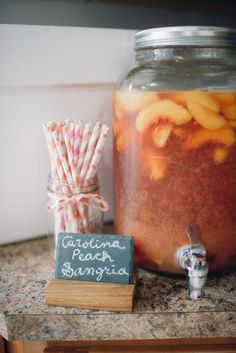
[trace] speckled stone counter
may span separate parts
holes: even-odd
[[[120,313],[80,309],[71,309],[59,307],[49,307],[44,302],[44,291],[49,281],[53,278],[54,264],[49,252],[47,238],[41,239],[0,247],[0,334],[9,340],[91,340],[102,339],[106,340],[125,339],[189,338],[200,337],[236,337],[236,271],[230,271],[210,276],[206,285],[203,298],[195,301],[188,299],[187,282],[183,279],[173,279],[167,278],[142,271],[139,272],[139,284],[137,290],[134,311],[130,313]]]

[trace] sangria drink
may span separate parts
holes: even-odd
[[[137,265],[148,269],[171,273],[179,273],[175,255],[181,247],[190,245],[185,229],[189,223],[197,223],[201,229],[203,242],[207,250],[209,265],[212,271],[236,265],[236,93],[232,91],[205,91],[201,90],[181,91],[130,91],[121,89],[114,92],[114,114],[113,118],[114,148],[115,204],[115,225],[117,234],[133,235],[135,239],[135,260]]]

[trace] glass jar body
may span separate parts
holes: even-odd
[[[203,242],[207,249],[210,270],[216,270],[236,265],[236,219],[234,211],[236,206],[236,141],[235,137],[236,119],[236,49],[216,48],[173,47],[138,50],[137,55],[137,67],[132,70],[118,83],[114,96],[114,114],[113,119],[114,149],[115,203],[115,222],[116,232],[120,234],[130,234],[135,236],[135,262],[142,267],[169,273],[179,273],[175,255],[181,247],[189,245],[185,230],[186,226],[193,221],[199,224],[202,231]]]
[[[89,203],[90,196],[99,195],[99,187],[96,177],[90,184],[86,185],[81,189],[75,187],[75,186],[66,183],[62,184],[59,180],[49,177],[48,182],[48,233],[50,245],[50,250],[54,255],[57,242],[57,237],[60,232],[79,233],[103,233],[103,211],[93,203]]]

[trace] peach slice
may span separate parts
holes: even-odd
[[[156,147],[163,147],[166,145],[171,133],[173,129],[173,125],[169,123],[166,123],[156,127],[153,132],[153,141]]]
[[[159,100],[158,94],[156,92],[148,91],[134,91],[128,92],[119,90],[114,93],[114,108],[118,115],[117,118],[121,117],[122,114],[120,113],[122,110],[127,112],[130,113],[136,112],[148,105]]]
[[[157,180],[163,179],[166,173],[168,166],[169,163],[164,152],[163,153],[163,149],[158,149],[152,145],[153,146],[147,146],[142,150],[141,157],[144,161],[150,176],[150,179],[154,181],[159,181]]]
[[[184,142],[183,147],[184,150],[189,150],[193,149],[198,148],[205,144],[217,144],[227,148],[227,147],[231,147],[235,142],[236,140],[234,130],[230,127],[227,127],[216,130],[207,130],[209,129],[202,128],[191,135],[189,136],[188,140]]]
[[[217,100],[220,104],[230,104],[235,102],[236,100],[236,98],[235,93],[229,92],[211,92],[211,96]]]
[[[224,118],[224,117],[217,113],[198,103],[193,101],[189,101],[188,100],[187,105],[189,111],[197,122],[204,128],[213,130],[221,128],[227,124],[227,122]]]
[[[229,148],[221,147],[216,147],[213,152],[213,156],[215,163],[219,164],[224,162],[227,157],[229,154]]]
[[[121,133],[117,135],[116,140],[116,148],[118,152],[124,152],[128,144],[128,139],[127,134],[123,133]]]
[[[177,125],[181,125],[186,123],[190,121],[192,117],[187,110],[183,107],[168,99],[165,99],[160,101],[153,103],[142,109],[139,113],[136,120],[136,127],[139,132],[143,132],[150,126],[155,123],[158,123],[160,119],[173,123]]]
[[[116,136],[121,133],[124,129],[124,127],[121,121],[116,119],[117,118],[113,117],[112,122],[113,131],[113,135]]]
[[[117,135],[116,121],[114,117],[112,119],[112,129],[114,137]]]
[[[115,117],[119,120],[123,120],[126,115],[125,111],[120,107],[119,106],[118,104],[114,104],[113,106]]]
[[[116,148],[118,152],[123,152],[127,146],[128,144],[128,134],[125,129],[125,127],[124,120],[120,120],[113,118],[112,122],[113,128],[113,136],[114,134]]]
[[[150,172],[150,176],[151,180],[156,181],[158,181],[164,178],[168,167],[168,161],[166,158],[160,157],[161,158],[152,156],[148,160],[148,167]]]
[[[220,105],[214,98],[209,95],[209,93],[200,91],[182,91],[184,92],[180,92],[172,93],[170,97],[177,103],[180,104],[186,105],[189,100],[193,101],[202,105],[216,112],[220,112]]]
[[[229,119],[236,120],[236,101],[235,103],[227,104],[229,105],[224,105],[222,108],[222,113],[225,117]]]

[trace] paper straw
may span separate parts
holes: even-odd
[[[100,124],[98,123],[97,122],[93,128],[90,139],[89,140],[87,150],[85,154],[81,170],[80,174],[80,178],[83,180],[85,177],[90,163],[92,158],[93,153],[95,149],[95,147],[99,138],[100,128]]]
[[[73,159],[73,154],[72,150],[71,141],[73,141],[74,131],[74,124],[67,121],[65,122],[67,123],[62,125],[62,131],[60,131],[61,141],[63,140],[64,149],[65,153],[65,157],[61,155],[62,151],[58,145],[59,149],[60,158],[62,158],[62,163],[64,170],[66,169],[67,180],[70,185],[70,192],[74,193],[74,185],[78,185],[77,178],[76,168]],[[75,205],[71,204],[67,206],[67,214],[66,231],[71,232],[76,232],[78,228],[78,216],[77,211]]]
[[[70,126],[67,125],[63,126],[63,133],[65,141],[65,143],[67,151],[68,161],[70,168],[71,173],[73,182],[73,190],[78,184],[78,179],[77,172],[73,157],[73,153],[71,144],[70,140],[69,127]],[[74,206],[73,209],[68,213],[70,213],[69,216],[72,229],[71,231],[76,231],[74,230],[78,228],[78,214],[76,217],[74,209],[76,210]]]
[[[101,129],[101,133],[98,141],[96,145],[94,153],[87,172],[85,180],[95,176],[97,171],[97,167],[101,157],[102,152],[104,147],[105,141],[107,137],[109,130],[109,129],[106,125],[102,125]]]
[[[52,130],[55,126],[54,124],[50,124],[46,125],[46,123],[44,126],[44,130],[47,137],[48,145],[52,159],[56,168],[58,177],[62,186],[63,184],[64,184],[64,173],[57,152],[56,145],[53,139],[52,134]],[[60,231],[64,231],[65,227],[65,222],[63,209],[62,211],[56,212],[55,215],[55,228],[56,242],[57,240],[57,236]],[[58,191],[62,192],[60,191],[66,192],[65,186],[63,186],[62,187],[62,191],[61,189]]]
[[[83,128],[83,122],[81,121],[77,121],[75,124],[74,141],[73,146],[72,144],[73,149],[73,153],[74,161],[75,165],[77,166],[79,155],[80,147],[82,138]]]
[[[73,183],[67,158],[66,157],[66,153],[65,149],[61,143],[62,138],[62,131],[60,131],[59,136],[57,134],[55,130],[52,134],[53,139],[55,143],[58,155],[60,159],[61,165],[63,169],[66,185],[63,185],[63,191],[64,193],[68,193],[68,191],[72,192],[71,188]],[[64,209],[59,212],[63,215],[61,222],[61,228],[65,230],[66,231],[70,231],[70,227],[69,229],[71,223],[76,223],[76,221],[73,217],[74,213],[73,209],[76,208],[72,205],[69,205]],[[65,144],[64,142],[64,146],[65,148]]]
[[[51,127],[51,124],[47,123],[45,123],[44,125],[43,123],[44,136],[45,134],[48,149],[49,153],[49,155],[51,163],[51,176],[54,178],[58,179],[58,175],[53,156],[51,143],[50,141],[50,137],[49,135]]]
[[[72,184],[72,178],[69,167],[68,160],[66,157],[66,153],[65,148],[63,151],[63,147],[61,143],[61,140],[59,140],[59,136],[58,136],[56,131],[53,131],[52,136],[54,142],[56,146],[57,153],[59,157],[64,174],[65,182],[71,184]],[[62,134],[62,131],[59,133]],[[65,146],[65,143],[64,144]]]
[[[78,160],[77,165],[77,171],[80,177],[80,175],[83,162],[87,148],[89,142],[91,131],[91,124],[89,123],[90,124],[86,124],[83,131],[82,139],[80,147]],[[78,204],[78,210],[80,214],[83,227],[87,227],[87,220],[86,213],[87,213],[85,209],[86,206],[80,204],[79,206]]]
[[[69,122],[69,137],[70,145],[72,146],[74,146],[75,132],[75,126],[74,122]],[[73,147],[72,148],[72,157],[73,155]]]
[[[46,139],[48,149],[49,153],[49,155],[51,163],[51,175],[52,177],[57,179],[59,178],[58,175],[55,163],[51,149],[51,146],[49,134],[49,128],[47,124],[44,124],[43,127],[44,132]]]
[[[60,145],[61,145],[61,148],[63,152],[63,156],[64,155],[66,154],[66,150],[63,136],[62,128],[65,124],[58,121],[56,125],[56,131]]]
[[[63,132],[67,154],[68,162],[69,166],[69,170],[70,170],[74,186],[75,184],[76,186],[77,178],[77,172],[75,162],[74,164],[73,152],[70,138],[69,127],[70,126],[66,125],[63,128]]]
[[[77,169],[80,176],[80,174],[83,162],[87,148],[89,141],[91,133],[91,124],[89,123],[90,124],[86,124],[83,131],[82,139],[79,152],[79,156],[77,164]]]
[[[51,168],[52,174],[54,174],[54,170],[56,170],[56,173],[59,179],[58,170],[57,172],[57,167],[56,163],[57,159],[55,155],[54,150],[56,147],[54,143],[53,142],[51,132],[54,126],[53,124],[45,124],[44,126],[44,130],[47,140],[48,148],[50,156],[52,162],[53,168]]]

